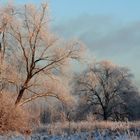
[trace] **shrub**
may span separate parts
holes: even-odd
[[[15,107],[14,102],[13,100],[12,102],[12,97],[10,97],[10,96],[6,94],[2,94],[2,96],[0,93],[0,102],[1,100],[0,109],[0,135],[3,134],[11,132],[17,132],[24,133],[29,131],[28,128],[29,128],[28,125],[29,117],[25,111],[26,110],[24,110],[20,107]]]

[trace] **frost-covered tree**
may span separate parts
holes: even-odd
[[[132,75],[127,68],[123,67],[118,67],[120,66],[115,65],[108,61],[101,61],[101,62],[93,64],[77,78],[77,80],[75,92],[79,94],[81,100],[82,99],[86,100],[86,104],[89,106],[93,106],[94,110],[93,111],[94,113],[102,116],[104,120],[112,119],[115,120],[121,120],[128,116],[127,99],[127,97],[131,96],[133,98],[132,94],[134,90],[134,87],[132,81]]]
[[[62,76],[64,72],[69,65],[72,59],[80,59],[80,53],[79,53],[81,49],[82,43],[75,41],[65,41],[56,36],[51,32],[50,27],[50,18],[48,12],[48,4],[43,4],[39,7],[32,5],[26,5],[21,7],[9,5],[6,7],[1,7],[0,12],[0,22],[1,46],[1,58],[3,61],[3,73],[1,73],[2,78],[0,83],[8,83],[7,86],[2,90],[9,90],[10,87],[10,92],[16,93],[16,98],[15,105],[21,105],[35,99],[39,97],[50,96],[55,97],[63,101],[65,100],[67,101],[71,98],[68,94],[68,83],[66,79]]]

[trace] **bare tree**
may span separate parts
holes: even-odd
[[[130,95],[130,92],[133,87],[133,85],[131,79],[132,76],[128,69],[121,67],[115,65],[108,61],[101,61],[103,62],[96,63],[91,66],[83,73],[79,77],[77,81],[78,86],[77,84],[76,90],[80,95],[80,96],[84,97],[87,102],[87,104],[91,106],[91,105],[96,106],[96,110],[94,110],[94,113],[103,116],[103,119],[106,120],[110,118],[116,119],[117,120],[124,119],[124,117],[127,117],[127,104],[122,98],[125,94],[125,98]]]
[[[55,97],[63,101],[67,96],[63,94],[67,92],[68,88],[66,84],[67,82],[61,78],[64,68],[68,66],[71,59],[79,59],[80,55],[79,53],[82,44],[76,41],[70,41],[68,42],[61,40],[52,33],[49,28],[50,18],[48,15],[48,5],[43,3],[40,7],[36,7],[33,5],[26,5],[22,7],[9,6],[1,11],[1,15],[5,18],[0,22],[6,21],[6,23],[0,28],[4,35],[3,38],[3,43],[1,44],[4,49],[5,57],[5,64],[7,71],[5,75],[5,79],[14,85],[17,93],[15,104],[17,105],[21,105],[35,99],[39,97],[50,96]],[[13,89],[14,93],[16,91]]]

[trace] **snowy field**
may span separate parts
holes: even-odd
[[[0,136],[0,140],[140,140],[139,134],[138,134],[139,132],[136,133],[128,131],[127,133],[127,131],[123,133],[119,132],[111,132],[107,130],[102,131],[102,132],[98,130],[90,132],[81,132],[73,134],[67,135],[69,134],[55,135],[47,135],[46,133],[36,134],[32,134],[31,136],[15,135],[4,137],[6,136]]]
[[[0,136],[0,140],[140,140],[140,122],[115,122],[93,121],[95,122],[89,121],[82,121],[80,122],[71,122],[57,123],[45,126],[44,125],[40,126],[34,130],[33,130],[31,135],[29,136],[17,134],[12,134],[8,136]]]

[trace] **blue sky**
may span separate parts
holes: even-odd
[[[115,63],[129,67],[135,75],[137,83],[140,84],[140,67],[139,63],[140,57],[140,0],[48,0],[50,7],[50,11],[52,19],[53,30],[58,34],[65,38],[77,38],[83,41],[87,46],[93,56],[98,60],[109,59]],[[34,3],[38,5],[42,0],[15,0],[15,3],[21,4],[24,3]],[[1,3],[6,3],[7,0],[0,0]]]
[[[70,17],[74,17],[79,15],[82,14],[86,13],[94,15],[108,15],[117,17],[127,21],[135,20],[139,19],[140,5],[140,1],[138,0],[48,0],[48,1],[50,4],[52,13],[56,19],[63,19],[61,18],[69,19]],[[33,3],[37,4],[41,3],[41,0],[12,0],[15,1],[17,3]],[[7,0],[0,0],[3,1],[9,1]]]
[[[95,15],[107,15],[114,16],[118,18],[122,19],[125,21],[137,20],[139,19],[140,5],[140,1],[138,0],[48,0],[48,1],[50,4],[52,13],[55,18],[59,20],[62,19],[64,20],[64,18],[67,19],[80,15],[85,13]],[[44,0],[10,0],[13,1],[18,4],[27,3],[33,3],[38,4],[42,2]],[[0,2],[5,3],[7,3],[8,0],[0,0]]]

